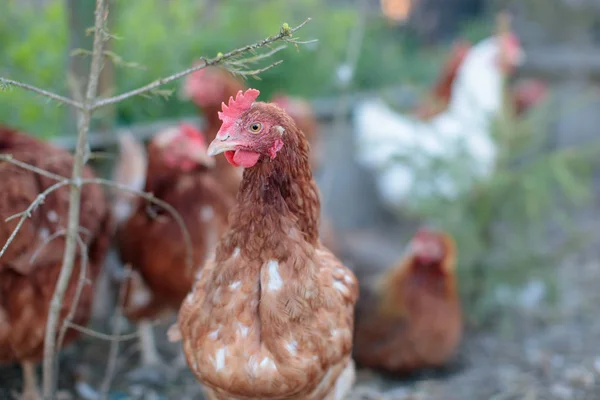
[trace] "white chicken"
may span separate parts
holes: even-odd
[[[432,196],[455,197],[469,188],[476,179],[485,179],[493,172],[498,150],[491,134],[492,121],[502,108],[504,77],[523,61],[524,55],[517,36],[508,31],[485,39],[470,49],[458,71],[447,110],[428,121],[423,121],[409,115],[401,115],[390,108],[380,99],[367,100],[357,105],[352,116],[357,145],[356,156],[359,163],[374,172],[377,188],[385,206],[393,210],[410,210],[412,205]]]

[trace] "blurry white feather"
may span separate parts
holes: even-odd
[[[495,36],[480,42],[470,50],[458,71],[447,110],[429,121],[422,121],[410,116],[400,114],[391,109],[380,99],[368,100],[358,105],[354,111],[354,128],[357,144],[357,160],[366,167],[374,171],[379,192],[386,205],[395,209],[409,206],[408,202],[437,194],[452,198],[465,189],[449,173],[441,172],[420,179],[417,170],[426,170],[432,162],[440,161],[449,163],[457,159],[470,163],[469,170],[473,178],[485,178],[492,172],[496,158],[496,148],[490,133],[492,119],[500,111],[502,103],[502,73],[497,62],[501,43]]]

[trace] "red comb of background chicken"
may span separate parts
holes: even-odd
[[[180,126],[180,131],[190,138],[194,138],[199,140],[204,143],[205,142],[203,134],[194,126],[190,124],[186,123],[180,123],[179,128]]]
[[[260,93],[260,91],[256,89],[248,89],[246,92],[238,91],[236,98],[230,97],[228,106],[223,101],[222,106],[223,111],[218,113],[218,117],[223,123],[220,131],[227,131],[241,115],[244,112],[249,109]]]

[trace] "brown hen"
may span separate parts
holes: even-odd
[[[462,316],[455,275],[456,250],[453,239],[445,233],[426,229],[421,229],[412,240],[407,253],[400,263],[381,275],[366,279],[361,279],[361,299],[356,310],[354,353],[355,360],[362,366],[385,370],[395,373],[407,373],[423,368],[442,366],[453,354],[460,341],[462,333]]]
[[[44,337],[50,303],[61,268],[65,242],[64,231],[67,227],[69,199],[69,185],[65,186],[47,195],[45,200],[26,221],[0,260],[0,363],[20,362],[23,366],[24,378],[24,398],[32,399],[38,397],[35,366],[43,357]],[[98,275],[110,242],[111,219],[107,202],[100,187],[96,185],[86,185],[82,187],[80,219],[81,237],[87,247],[87,266],[84,271],[88,281],[84,286],[77,304],[73,304],[82,266],[80,253],[77,257],[73,273],[62,304],[60,327],[74,305],[76,310],[72,322],[79,325],[86,325],[91,312],[93,293],[92,283]],[[58,182],[10,163],[0,161],[0,246],[4,246],[18,222],[18,217],[6,222],[7,218],[24,211],[38,195]],[[16,159],[53,173],[66,177],[70,176],[74,158],[66,151],[7,127],[0,127],[0,154],[10,154]],[[65,345],[74,341],[79,334],[73,330],[68,330],[63,341]],[[87,166],[83,172],[83,178],[95,178],[94,173]]]
[[[123,262],[129,264],[138,276],[128,288],[126,316],[137,322],[142,342],[142,363],[146,365],[159,365],[160,359],[155,347],[152,329],[149,321],[165,311],[176,310],[191,288],[196,267],[201,266],[209,253],[214,252],[217,241],[227,224],[227,215],[234,201],[217,182],[213,174],[214,160],[206,155],[206,143],[201,132],[186,123],[161,132],[153,138],[148,147],[148,163],[144,190],[173,206],[182,217],[191,237],[194,270],[190,270],[186,263],[187,249],[180,226],[167,211],[144,200],[138,199],[130,217],[122,222],[117,233],[118,247]],[[119,173],[127,181],[140,182],[141,178]],[[130,144],[126,148],[130,152],[135,148]]]
[[[358,295],[357,278],[318,240],[320,201],[309,163],[309,147],[304,135],[289,116],[277,106],[255,101],[260,92],[250,88],[245,94],[239,93],[219,115],[223,123],[219,132],[209,147],[209,154],[214,155],[224,152],[227,161],[245,168],[236,204],[231,213],[228,229],[219,242],[215,257],[205,264],[192,291],[181,305],[177,327],[171,329],[171,338],[181,337],[188,364],[196,376],[204,385],[208,399],[343,399],[354,382],[354,366],[351,356],[354,305]]]

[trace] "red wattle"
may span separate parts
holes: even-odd
[[[249,168],[255,165],[258,161],[260,154],[252,151],[240,150],[233,151],[225,151],[224,154],[228,162],[232,165],[236,167],[241,166],[245,168]]]
[[[225,151],[224,154],[228,162],[235,167],[239,167],[239,166],[234,160],[234,151]]]
[[[249,168],[255,165],[258,161],[260,154],[252,151],[240,150],[236,150],[233,157],[233,160],[236,164],[245,168]]]

